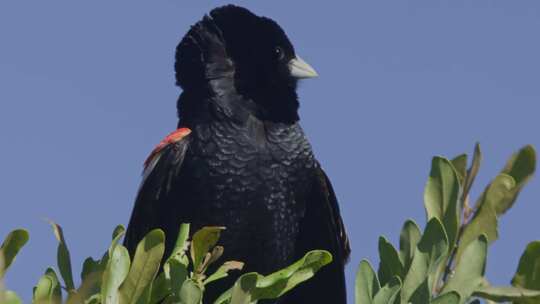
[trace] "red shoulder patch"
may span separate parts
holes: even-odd
[[[148,166],[152,161],[167,145],[175,143],[181,140],[192,132],[189,128],[179,128],[168,135],[154,148],[144,163],[144,167],[147,168]]]

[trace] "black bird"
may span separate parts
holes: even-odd
[[[163,140],[151,154],[145,163],[142,183],[138,193],[124,243],[132,254],[141,238],[153,228],[162,228],[166,234],[166,255],[171,250],[181,222],[191,222],[193,231],[203,226],[226,226],[220,242],[225,248],[223,260],[232,259],[246,262],[245,270],[267,274],[289,265],[311,249],[327,249],[335,259],[312,279],[296,288],[278,303],[346,303],[344,265],[351,252],[336,198],[329,180],[314,156],[310,145],[299,123],[297,87],[298,79],[314,77],[318,74],[296,54],[293,46],[280,26],[269,18],[258,16],[244,8],[228,5],[213,10],[190,29],[177,47],[175,68],[177,83],[183,90],[178,100],[178,129]],[[205,303],[213,300],[235,281],[235,275],[205,291]]]

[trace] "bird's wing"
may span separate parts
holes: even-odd
[[[172,191],[176,192],[176,185],[189,143],[191,130],[186,128],[180,128],[170,134],[156,146],[144,163],[143,178],[136,199],[124,240],[124,244],[133,256],[138,242],[151,230],[155,228],[161,228],[168,232],[176,227],[164,227],[164,225],[174,225],[168,220],[170,215],[166,213],[171,208],[166,208],[165,204],[169,204],[172,199]]]
[[[328,205],[329,213],[331,216],[330,222],[331,221],[330,225],[333,229],[331,236],[333,233],[336,244],[335,245],[339,252],[339,257],[343,265],[345,265],[349,258],[351,251],[349,239],[346,232],[345,226],[342,219],[337,199],[334,190],[330,181],[328,177],[325,172],[321,169],[319,169],[319,179],[321,187],[321,191],[328,199]]]
[[[306,199],[306,214],[301,224],[301,228],[296,250],[298,259],[308,251],[316,249],[328,250],[333,256],[332,263],[322,268],[314,277],[293,290],[281,303],[329,303],[342,304],[346,303],[346,290],[344,272],[344,267],[349,257],[351,249],[334,191],[328,177],[322,169],[317,169],[314,185],[309,195]]]

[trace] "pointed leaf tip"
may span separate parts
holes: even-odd
[[[130,303],[135,304],[146,291],[148,286],[154,279],[159,269],[160,263],[164,253],[165,247],[165,237],[164,232],[160,229],[154,229],[145,236],[137,246],[135,254],[127,277],[122,284],[120,288],[120,295],[121,303]]]
[[[221,232],[226,229],[225,227],[213,226],[207,226],[209,227],[204,227],[195,233],[192,238],[192,242],[190,247],[190,251],[194,269],[199,269],[199,267],[203,261],[206,254],[212,248],[216,245],[220,237]]]
[[[57,255],[57,262],[60,273],[68,290],[73,290],[75,289],[72,271],[72,268],[70,254],[64,236],[62,227],[58,224],[54,222],[49,220],[49,223],[52,227],[56,238],[58,242]]]
[[[387,284],[393,276],[397,276],[401,278],[404,276],[403,270],[403,266],[400,259],[397,251],[395,248],[385,237],[381,236],[379,239],[379,243],[378,245],[380,260],[378,272],[378,276],[381,286],[383,286]]]
[[[0,279],[2,278],[7,270],[11,265],[15,259],[17,255],[27,242],[29,238],[29,232],[23,229],[14,230],[7,235],[0,247],[0,253],[2,261],[0,265]]]
[[[432,160],[432,164],[429,177],[424,192],[424,202],[428,219],[434,218],[438,218],[443,224],[448,237],[450,247],[453,247],[456,241],[460,222],[460,215],[461,211],[459,201],[459,197],[461,189],[457,173],[450,161],[442,157],[435,156]]]
[[[369,304],[373,303],[373,299],[375,295],[380,290],[380,284],[378,280],[377,276],[370,263],[366,260],[362,260],[359,265],[356,275],[355,284],[355,294],[356,304]]]

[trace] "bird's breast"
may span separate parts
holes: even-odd
[[[216,200],[227,198],[221,203],[230,205],[236,201],[236,196],[241,195],[242,204],[265,203],[273,196],[287,194],[292,195],[303,189],[306,182],[312,175],[315,163],[311,148],[301,129],[298,125],[286,127],[267,127],[262,136],[259,132],[254,132],[247,127],[230,124],[218,123],[195,127],[193,137],[187,156],[187,163],[191,164],[190,170],[198,184],[206,189],[215,189],[215,197],[207,199]]]
[[[254,137],[248,129],[238,125],[214,124],[194,128],[193,136],[184,165],[190,174],[192,191],[198,211],[195,217],[206,225],[226,225],[229,237],[224,241],[232,243],[238,250],[238,243],[276,254],[274,262],[283,263],[289,260],[293,253],[295,240],[299,229],[299,223],[304,214],[305,202],[316,164],[309,144],[299,126],[266,128],[262,143],[260,137]]]

